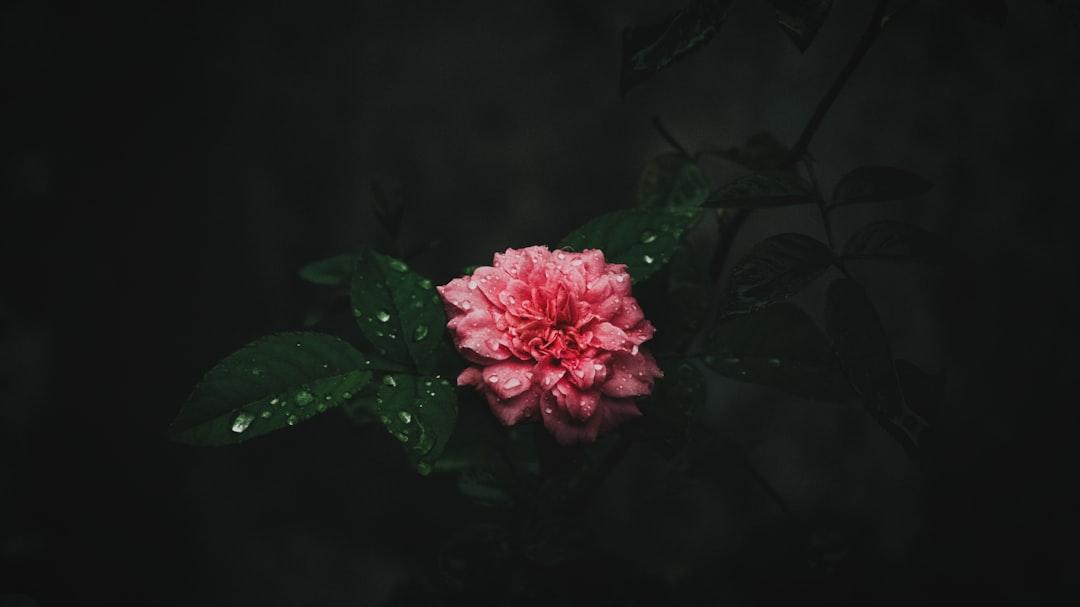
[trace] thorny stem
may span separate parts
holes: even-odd
[[[878,0],[872,17],[851,56],[818,104],[795,144],[784,159],[779,168],[790,168],[805,156],[810,142],[837,97],[869,49],[877,39],[880,32],[891,17],[908,6],[906,5],[886,18],[887,0]],[[724,267],[735,237],[750,213],[750,209],[725,209],[720,216],[720,223],[718,227],[718,240],[710,270],[712,281],[717,282]]]

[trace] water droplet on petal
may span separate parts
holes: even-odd
[[[499,379],[499,377],[498,376],[493,374],[488,378],[490,383],[498,383]]]
[[[459,305],[460,308],[467,311],[471,309],[471,303],[468,301],[461,301]]]
[[[387,311],[383,310],[376,311],[375,317],[381,322],[386,322],[390,319],[390,315]]]
[[[642,233],[640,238],[641,242],[646,244],[654,242],[657,238],[657,234],[650,230],[646,230],[642,232]],[[646,263],[651,263],[650,261]]]
[[[468,288],[471,290],[475,290],[478,286],[478,284],[476,280],[470,280],[468,283]]]
[[[507,389],[512,389],[517,387],[521,385],[520,380],[516,378],[512,378],[505,382],[504,387]]]
[[[414,341],[420,341],[424,339],[428,334],[428,330],[427,326],[423,325],[417,325],[414,330],[413,335]]]
[[[547,408],[545,408],[544,411],[545,413],[550,414],[553,412],[553,409],[549,407]]]
[[[572,266],[577,267],[582,265],[583,261],[580,259],[574,259],[571,263]]]
[[[601,371],[605,368],[604,367],[602,364],[596,363],[598,364],[594,364],[594,370],[597,371]]]
[[[635,344],[635,345],[632,346],[631,351],[631,355],[635,355],[636,356],[639,352],[639,346]]]
[[[616,282],[621,283],[625,281],[625,275],[621,274],[617,274],[614,278]]]
[[[247,429],[255,418],[254,415],[246,412],[242,412],[237,415],[232,424],[231,429],[234,433],[242,433]]]
[[[583,378],[585,374],[584,370],[579,369],[574,372],[577,377],[582,378]]]
[[[399,260],[395,259],[388,259],[387,265],[392,269],[399,272],[404,272],[408,271],[408,266],[403,262]]]
[[[408,424],[412,422],[412,415],[407,411],[402,410],[398,412],[398,417],[403,423]]]

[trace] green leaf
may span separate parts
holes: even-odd
[[[805,52],[827,17],[831,8],[831,0],[771,0],[778,24],[801,52]]]
[[[866,225],[854,233],[843,246],[843,256],[845,260],[865,258],[879,258],[926,262],[934,262],[943,260],[950,254],[949,247],[940,237],[912,224],[889,220],[883,220]]]
[[[486,506],[507,506],[514,504],[514,498],[504,489],[513,482],[508,475],[509,471],[506,466],[498,466],[490,464],[470,467],[462,471],[458,478],[457,484],[460,491],[473,502]]]
[[[668,455],[674,455],[686,442],[688,433],[703,408],[707,394],[707,384],[700,370],[688,361],[683,360],[676,365],[665,365],[665,377],[657,381],[654,391],[649,396],[637,399],[637,404],[644,415],[641,423],[628,426],[644,440]]]
[[[832,254],[825,244],[811,237],[797,233],[782,233],[765,239],[756,245],[736,263],[721,295],[720,306],[722,314],[727,315],[748,313],[787,300],[824,273],[832,261]]]
[[[437,369],[440,349],[446,321],[444,309],[431,281],[410,270],[404,262],[367,249],[357,257],[351,288],[351,297],[354,315],[363,334],[381,355],[393,361],[413,365],[420,373],[432,373]]]
[[[826,401],[843,401],[851,399],[852,394],[835,355],[830,349],[826,338],[807,314],[792,304],[781,303],[753,313],[729,318],[719,322],[706,338],[704,361],[710,368],[727,377],[772,387],[808,399]]]
[[[350,284],[355,263],[358,256],[357,254],[343,254],[311,263],[304,266],[299,270],[299,277],[315,284],[331,286],[346,286]]]
[[[818,199],[810,183],[794,173],[783,171],[767,171],[747,175],[731,182],[710,193],[703,206],[725,208],[767,208],[816,203]]]
[[[654,158],[646,167],[639,182],[637,197],[638,206],[648,208],[698,208],[709,194],[708,183],[699,165],[695,162],[678,153],[665,153]]]
[[[830,284],[826,300],[825,315],[826,330],[829,335],[846,374],[859,399],[877,421],[908,449],[917,448],[926,423],[922,417],[907,407],[894,365],[888,340],[873,305],[860,285],[848,278],[838,278]]]
[[[935,375],[929,375],[910,362],[902,359],[896,359],[894,364],[906,404],[912,410],[924,418],[931,419],[940,409],[947,380],[946,373],[942,371]]]
[[[419,473],[425,475],[429,474],[439,456],[443,453],[453,431],[457,416],[457,398],[453,388],[447,380],[439,377],[419,376],[404,374],[386,374],[379,388],[376,403],[376,411],[380,420],[390,433],[402,443],[410,462]]]
[[[699,262],[690,246],[683,241],[676,249],[669,263],[669,271],[661,291],[648,299],[648,309],[653,323],[663,327],[651,343],[651,350],[655,353],[676,353],[684,351],[699,334],[703,320],[707,317],[712,296],[713,288],[705,269]],[[637,296],[644,307],[647,290]],[[662,273],[655,276],[662,277]]]
[[[607,262],[626,264],[632,281],[636,283],[648,278],[671,259],[678,247],[681,237],[698,216],[698,212],[689,210],[649,209],[632,209],[616,211],[602,215],[590,221],[567,236],[560,243],[558,248],[569,247],[574,250],[597,249],[603,250]]]
[[[778,169],[789,153],[789,149],[769,132],[761,132],[748,138],[742,146],[734,146],[727,148],[723,148],[708,146],[698,151],[696,157],[700,157],[704,155],[714,155],[754,171],[769,171]]]
[[[869,165],[854,169],[841,178],[834,190],[831,207],[898,200],[912,198],[926,193],[933,187],[932,183],[912,172],[895,168]]]
[[[722,23],[733,0],[695,0],[687,7],[672,13],[661,23],[640,27],[631,26],[624,29],[622,45],[622,64],[620,82],[620,95],[625,95],[628,90],[647,80],[655,73],[665,68],[688,53],[706,44]]]
[[[220,445],[237,443],[304,420],[346,401],[368,384],[372,377],[367,358],[352,346],[336,337],[310,332],[289,332],[264,337],[229,355],[206,374],[186,402],[169,429],[170,438],[178,442],[195,445]]]

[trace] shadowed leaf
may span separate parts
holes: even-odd
[[[438,457],[443,453],[453,431],[457,416],[457,398],[453,388],[446,379],[437,377],[415,376],[404,374],[387,374],[383,379],[376,398],[376,413],[388,432],[401,442],[411,464],[422,475],[430,474]]]
[[[830,284],[826,300],[825,313],[826,329],[847,376],[859,399],[875,419],[909,451],[918,447],[926,424],[925,419],[907,406],[894,365],[888,340],[873,305],[860,285],[847,278],[838,278]]]
[[[652,75],[668,66],[688,53],[706,44],[722,23],[733,0],[695,0],[686,7],[670,14],[663,22],[648,26],[633,26],[624,28],[622,46],[622,65],[620,81],[620,95],[625,95],[628,90],[649,79]]]
[[[950,249],[940,237],[912,224],[889,220],[883,220],[866,225],[855,232],[843,246],[843,259],[879,258],[926,262],[935,262],[944,260],[950,253]]]
[[[750,174],[737,179],[712,192],[705,201],[704,206],[724,208],[766,208],[816,203],[817,198],[810,183],[793,173],[782,171],[769,171]]]
[[[853,170],[841,178],[834,190],[831,207],[835,207],[856,204],[891,201],[912,198],[926,193],[933,187],[932,183],[914,173],[901,169],[871,165],[861,167]]]
[[[709,191],[708,183],[700,167],[697,163],[677,153],[666,153],[658,156],[648,163],[642,174],[637,191],[637,202],[639,207],[650,208],[692,208],[699,207],[708,195]]]
[[[696,158],[706,155],[716,156],[755,171],[765,171],[776,170],[786,158],[789,152],[788,148],[769,132],[761,132],[748,138],[742,146],[735,146],[724,148],[709,146],[703,148],[697,152]]]
[[[784,233],[767,238],[756,245],[736,263],[721,296],[720,309],[723,315],[742,314],[754,311],[788,299],[825,272],[832,260],[831,252],[825,244],[811,237],[797,233]]]
[[[756,312],[723,320],[710,332],[705,343],[705,363],[715,371],[727,377],[771,387],[812,400],[831,401],[850,400],[852,394],[835,355],[830,349],[826,338],[806,313],[790,303],[781,303]]]
[[[777,23],[788,36],[801,52],[805,52],[827,17],[831,8],[832,0],[771,0],[776,16]]]

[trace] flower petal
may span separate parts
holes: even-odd
[[[644,350],[635,355],[623,352],[613,354],[609,362],[610,375],[601,388],[604,395],[622,398],[646,395],[651,393],[655,383],[655,379],[664,376],[651,355]]]

